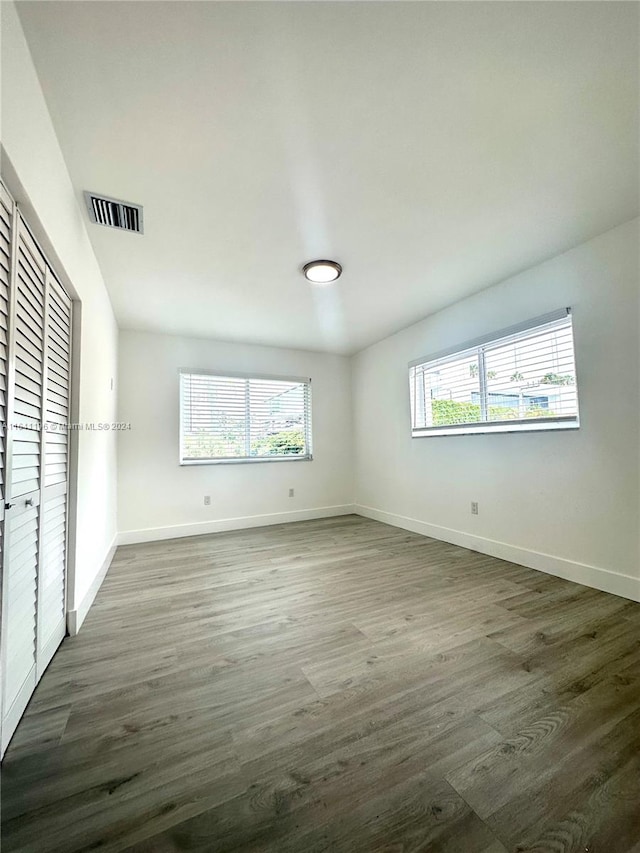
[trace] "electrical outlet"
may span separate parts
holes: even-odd
[[[478,502],[471,502],[471,514],[478,515],[479,510],[478,509]]]
[[[205,495],[204,498],[204,505],[206,506],[210,506],[211,504],[211,496],[207,495]]]
[[[293,498],[294,496],[294,490],[295,489],[291,488],[289,490],[289,498]]]

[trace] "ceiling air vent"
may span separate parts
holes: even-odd
[[[88,192],[84,192],[90,219],[94,223],[136,233],[143,233],[143,211],[142,206],[102,196]]]

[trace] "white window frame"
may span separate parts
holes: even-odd
[[[312,448],[311,385],[311,378],[213,370],[198,368],[179,368],[179,464],[183,466],[233,464],[247,464],[269,462],[296,462],[313,460]],[[304,429],[306,453],[302,455],[283,454],[276,456],[252,456],[191,458],[183,456],[184,441],[183,418],[183,388],[184,379],[186,375],[199,376],[213,376],[246,380],[286,382],[299,384],[305,386],[305,396]]]
[[[531,332],[554,324],[571,316],[571,309],[567,307],[492,334],[483,336],[456,347],[425,357],[413,360],[409,364],[410,400],[415,400],[415,393],[412,399],[412,369],[418,366],[429,365],[430,367],[470,356],[477,356],[479,365],[479,380],[481,399],[481,410],[486,412],[486,377],[484,367],[484,351],[525,337]],[[568,416],[555,416],[551,418],[521,419],[498,421],[485,420],[463,424],[441,425],[429,427],[416,427],[415,409],[410,411],[411,434],[413,438],[441,436],[497,433],[530,432],[576,429],[580,428],[577,370],[576,365],[576,414]],[[573,336],[573,325],[571,324],[575,363],[575,342]]]

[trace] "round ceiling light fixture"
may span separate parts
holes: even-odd
[[[330,283],[338,279],[342,272],[342,267],[339,263],[329,260],[315,260],[305,264],[302,271],[307,280],[313,283],[325,284]]]

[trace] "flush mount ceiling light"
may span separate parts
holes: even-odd
[[[315,260],[305,264],[302,271],[308,281],[323,284],[332,282],[338,279],[342,272],[342,268],[340,264],[334,261],[328,260]]]

